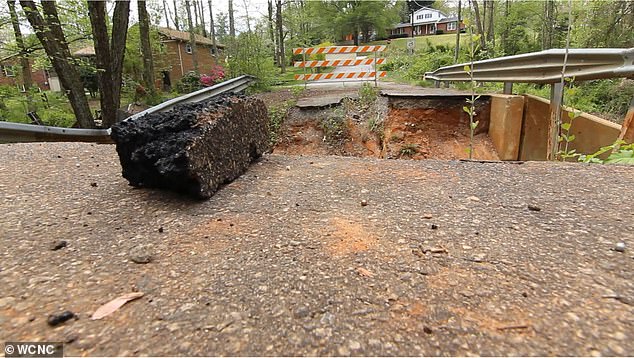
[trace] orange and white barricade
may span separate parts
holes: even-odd
[[[293,48],[293,55],[303,55],[303,61],[294,62],[294,67],[307,68],[336,67],[369,65],[374,66],[374,70],[370,71],[344,72],[311,74],[307,73],[294,76],[296,80],[310,81],[327,80],[370,80],[374,79],[376,86],[378,78],[386,76],[386,71],[376,71],[376,66],[385,62],[385,58],[378,58],[377,54],[385,50],[387,45],[369,45],[365,46],[333,46],[327,47]],[[374,53],[374,58],[356,59],[337,59],[315,60],[306,60],[306,55],[326,54],[345,54],[370,53]]]

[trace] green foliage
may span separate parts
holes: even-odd
[[[365,82],[359,89],[358,93],[359,95],[359,99],[361,104],[366,106],[371,104],[372,103],[376,100],[378,95],[378,91],[373,85],[368,82]]]
[[[583,154],[578,156],[578,161],[586,163],[613,164],[634,165],[634,143],[627,144],[622,140],[618,140],[611,145],[602,147],[596,152],[592,154],[584,155]],[[601,159],[600,156],[612,151],[606,159]]]
[[[337,1],[310,1],[306,2],[310,12],[315,17],[315,30],[327,38],[343,39],[346,35],[360,32],[365,35],[369,34],[373,31],[377,32],[378,37],[385,37],[387,29],[398,22],[398,15],[399,9],[393,2],[387,1],[377,1],[339,0]]]
[[[275,69],[270,51],[263,40],[263,34],[244,32],[237,36],[235,41],[229,41],[228,46],[228,67],[231,77],[236,77],[247,74],[257,78],[256,83],[252,86],[254,90],[259,91],[266,90],[273,84]]]
[[[200,76],[196,72],[190,71],[177,82],[175,86],[176,91],[181,94],[185,94],[190,93],[203,88],[203,87],[200,81]],[[136,87],[137,83],[133,81],[129,82]]]
[[[326,119],[322,120],[320,124],[325,136],[327,142],[332,145],[338,145],[342,143],[348,136],[348,131],[345,112],[342,108],[336,108]]]
[[[453,64],[454,60],[453,47],[446,45],[427,45],[424,50],[418,51],[413,55],[409,55],[404,51],[394,50],[384,64],[378,66],[380,70],[390,72],[391,77],[401,78],[407,81],[421,81],[425,73],[433,71],[441,67]]]
[[[375,116],[371,116],[368,121],[368,129],[378,135],[381,140],[383,140],[384,134],[384,122],[381,118],[380,114],[377,114],[375,118]]]
[[[278,105],[270,106],[268,109],[269,120],[268,125],[270,135],[269,142],[272,147],[276,145],[279,141],[282,135],[281,130],[283,124],[288,114],[289,109],[295,105],[295,100],[290,100],[282,103]]]
[[[139,26],[138,23],[129,28],[126,42],[125,53],[123,68],[124,73],[138,83],[142,83],[143,65],[143,60],[141,52],[141,47]],[[160,37],[156,28],[150,25],[150,41],[155,70],[158,71],[169,66],[165,61],[165,48],[160,41]]]
[[[463,107],[463,111],[469,115],[469,130],[470,136],[469,147],[466,149],[470,160],[473,156],[473,152],[474,134],[479,122],[474,119],[476,114],[475,107],[476,101],[481,97],[475,95],[475,91],[476,83],[474,79],[473,69],[476,53],[478,50],[478,42],[480,39],[480,35],[473,35],[472,27],[468,25],[467,28],[469,36],[469,47],[468,51],[469,61],[469,65],[465,65],[463,69],[468,73],[470,78],[469,85],[471,96],[466,101],[468,105]]]
[[[302,96],[305,91],[305,88],[302,86],[294,86],[291,88],[291,92],[292,94],[294,99],[297,100]]]
[[[32,89],[31,92],[32,101],[37,113],[44,125],[64,127],[70,127],[74,124],[76,120],[71,108],[66,98],[62,93],[50,92],[46,92],[38,93],[36,89]],[[21,123],[31,123],[31,121],[26,115],[28,111],[28,104],[27,97],[13,86],[0,86],[0,120]]]
[[[399,152],[401,158],[402,157],[412,157],[416,154],[418,153],[418,146],[419,145],[410,143],[402,146]]]

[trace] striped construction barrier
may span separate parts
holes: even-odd
[[[373,79],[386,76],[386,71],[369,71],[365,72],[358,72],[336,73],[307,74],[295,75],[295,80],[311,81],[314,80],[339,79]]]
[[[294,63],[294,67],[306,67],[310,68],[317,67],[328,67],[347,66],[370,65],[377,64],[381,64],[385,62],[385,58],[379,58],[377,59],[359,59],[335,60],[331,60],[299,61]]]
[[[322,47],[300,48],[293,48],[293,54],[328,54],[351,53],[378,52],[385,51],[387,45],[372,45],[368,46],[340,46]]]

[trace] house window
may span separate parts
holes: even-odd
[[[456,30],[456,22],[449,22],[447,25],[447,30],[450,31]]]
[[[423,16],[425,16],[425,19],[430,18],[432,18],[432,14],[431,13],[427,13]]]
[[[9,65],[4,65],[2,69],[4,71],[2,71],[6,77],[15,77],[16,70],[15,66]]]
[[[423,15],[417,15],[417,20],[423,19]]]
[[[186,43],[185,46],[185,52],[189,54],[193,53],[192,52],[192,47],[190,43]]]

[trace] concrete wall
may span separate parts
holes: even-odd
[[[518,160],[519,156],[519,148],[521,140],[521,134],[524,110],[524,96],[502,95],[491,95],[491,100],[490,121],[488,133],[498,154],[500,160]]]
[[[550,101],[531,95],[525,95],[524,120],[522,126],[521,142],[519,148],[519,160],[546,160],[548,129],[550,118]],[[576,149],[577,153],[588,154],[593,153],[602,147],[612,144],[617,139],[620,132],[621,126],[617,124],[587,113],[583,113],[573,120],[570,133],[575,135],[575,139],[570,145],[569,150]],[[568,114],[571,108],[565,107],[562,113],[562,119],[565,123],[570,121]]]

